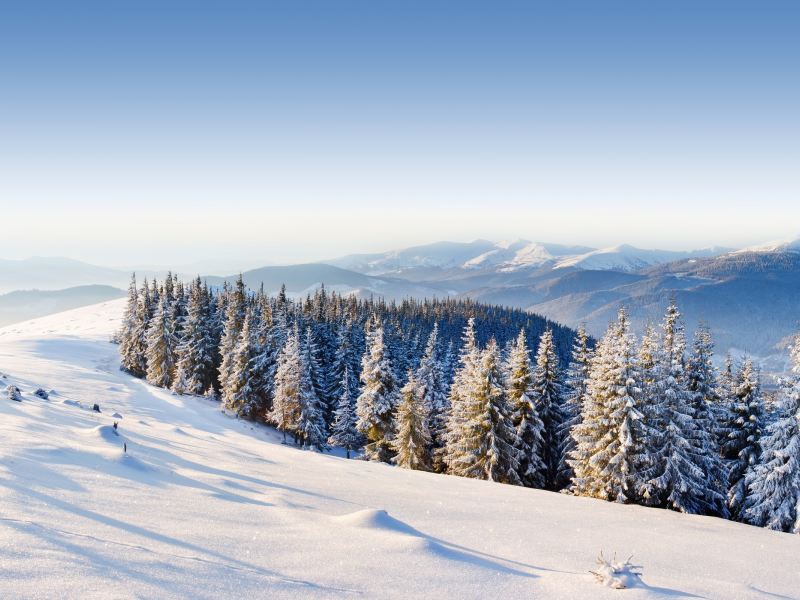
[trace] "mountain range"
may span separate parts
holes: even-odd
[[[264,266],[242,272],[244,283],[253,289],[263,285],[267,293],[276,294],[283,283],[290,297],[303,297],[324,284],[329,291],[361,297],[380,296],[390,299],[452,296],[520,308],[575,328],[584,322],[590,334],[599,338],[622,305],[627,306],[635,332],[641,334],[647,321],[658,322],[671,296],[675,297],[690,333],[696,329],[701,318],[709,323],[717,344],[718,360],[729,348],[736,356],[746,351],[759,358],[767,369],[779,371],[784,367],[787,344],[800,322],[800,235],[741,249],[713,247],[684,252],[640,249],[626,244],[602,249],[512,239],[497,243],[480,239],[469,243],[443,242],[375,254],[356,254],[314,263],[286,266]],[[63,289],[68,286],[102,284],[125,288],[130,278],[130,270],[99,267],[70,259],[37,257],[20,261],[0,261],[0,292],[23,288]],[[196,272],[177,273],[184,280],[199,274],[212,286],[235,280],[237,272],[222,277],[226,265],[196,264]],[[138,271],[136,275],[163,278],[165,269]],[[84,290],[74,296],[94,297],[97,292]]]

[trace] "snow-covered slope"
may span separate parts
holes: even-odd
[[[0,380],[24,391],[21,404],[0,398],[0,598],[26,598],[540,598],[666,598],[683,597],[765,599],[800,597],[800,537],[719,520],[402,469],[306,452],[280,444],[275,430],[230,418],[213,402],[172,395],[118,371],[117,347],[106,340],[119,323],[124,300],[75,310],[0,329]],[[632,554],[642,579],[630,578],[634,587],[623,592],[599,586],[590,573],[601,550],[624,560]],[[37,387],[56,390],[46,401],[31,395]],[[94,403],[100,404],[101,415],[87,409]]]
[[[761,253],[784,252],[800,253],[800,235],[793,236],[779,239],[753,246],[747,247],[737,251],[737,253],[745,253],[752,252]]]
[[[351,255],[322,263],[375,276],[390,273],[402,277],[405,270],[431,268],[439,270],[455,269],[474,270],[493,268],[501,272],[513,272],[517,270],[549,266],[556,269],[570,267],[582,269],[631,271],[683,258],[693,258],[719,255],[733,250],[729,248],[712,247],[685,252],[642,249],[625,244],[598,250],[589,247],[542,243],[519,239],[512,239],[496,243],[480,240],[466,244],[446,242],[404,249],[383,254]]]
[[[687,252],[642,249],[625,244],[599,250],[578,256],[566,257],[558,261],[554,268],[573,267],[586,270],[609,270],[632,271],[684,258],[692,258],[714,256],[730,252],[730,248],[711,247]]]

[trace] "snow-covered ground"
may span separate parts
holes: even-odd
[[[0,598],[501,598],[800,598],[800,537],[719,520],[402,469],[306,452],[280,444],[276,431],[231,418],[207,400],[172,395],[118,371],[117,347],[108,342],[109,333],[118,326],[123,300],[67,312],[0,329],[0,372],[23,391],[21,403],[0,398]],[[597,584],[593,575],[600,552],[623,562],[630,556],[642,578],[622,573],[631,589],[619,590]],[[46,401],[31,393],[38,387],[56,391]],[[87,408],[98,402],[101,415]]]

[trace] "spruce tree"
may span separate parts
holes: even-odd
[[[295,432],[303,393],[303,369],[299,336],[296,327],[288,335],[279,357],[275,378],[275,391],[273,403],[269,418],[283,433],[283,441],[286,442],[286,431]]]
[[[345,449],[349,460],[350,453],[360,447],[361,437],[357,428],[357,420],[352,383],[349,372],[349,367],[345,366],[340,387],[340,394],[331,429],[331,435],[328,441],[331,444]]]
[[[121,329],[115,333],[115,338],[120,345],[120,369],[141,377],[145,372],[140,367],[139,345],[136,336],[139,313],[139,296],[134,272],[129,289],[128,301],[123,315]]]
[[[228,292],[225,304],[225,314],[223,331],[220,343],[220,349],[221,363],[219,369],[218,380],[224,395],[224,387],[232,372],[233,366],[233,357],[244,321],[247,308],[247,297],[240,273],[235,289]]]
[[[542,458],[544,454],[544,426],[537,412],[533,401],[532,374],[531,364],[524,331],[522,329],[515,343],[510,349],[505,367],[507,382],[507,393],[518,438],[516,448],[518,452],[519,462],[518,474],[523,485],[530,487],[543,488],[545,484],[544,474],[547,470]]]
[[[753,364],[751,358],[747,357],[742,362],[735,376],[735,382],[733,404],[731,411],[732,419],[727,441],[723,448],[724,455],[728,460],[728,477],[729,481],[728,504],[732,518],[739,520],[746,518],[745,507],[747,503],[748,488],[745,476],[748,470],[754,467],[761,455],[760,439],[762,431],[763,401],[757,368]]]
[[[365,448],[365,457],[372,461],[389,462],[393,455],[391,441],[394,435],[394,413],[397,402],[397,382],[384,340],[384,329],[377,323],[373,330],[368,333],[367,349],[362,359],[362,372],[360,378],[362,384],[357,402],[358,429],[369,441]]]
[[[456,444],[459,450],[458,454],[444,456],[450,473],[461,476],[495,481],[508,484],[523,485],[518,474],[519,466],[518,437],[514,427],[512,409],[506,394],[506,384],[502,372],[501,353],[493,337],[480,357],[477,367],[461,393],[463,426]]]
[[[178,344],[178,340],[174,332],[175,326],[172,313],[172,309],[167,295],[162,295],[155,313],[149,325],[147,333],[147,382],[158,387],[170,388],[173,380],[175,367],[175,352]]]
[[[321,375],[315,354],[316,350],[311,329],[309,326],[301,346],[301,363],[302,369],[300,402],[296,428],[303,442],[303,446],[322,452],[330,449],[327,442],[328,436],[324,412],[325,408],[319,394],[321,387]]]
[[[794,372],[787,378],[780,381],[780,418],[767,427],[765,436],[761,438],[762,452],[759,463],[752,466],[745,477],[749,495],[747,499],[745,521],[774,530],[800,534],[800,334],[798,334],[791,352]]]
[[[447,406],[447,400],[443,369],[439,354],[439,334],[438,323],[435,323],[427,342],[425,353],[421,360],[415,377],[429,420],[428,424],[432,447],[436,449],[443,447]]]
[[[713,343],[709,327],[701,322],[699,330],[695,332],[691,355],[687,367],[688,388],[692,397],[693,417],[697,434],[696,442],[700,452],[705,458],[706,487],[709,491],[704,499],[704,513],[726,518],[730,515],[727,506],[727,470],[722,459],[721,434],[728,419],[726,405],[720,394],[713,364]]]
[[[143,282],[141,291],[138,295],[138,299],[134,313],[129,324],[130,328],[128,336],[121,343],[121,367],[137,377],[145,377],[147,373],[147,341],[149,325],[152,318],[151,303],[147,281]]]
[[[657,361],[658,367],[654,380],[649,383],[645,391],[653,395],[645,404],[644,412],[649,434],[645,442],[648,449],[648,466],[641,471],[646,480],[647,494],[646,503],[688,513],[704,514],[708,507],[723,503],[723,495],[707,485],[706,475],[712,460],[706,455],[709,449],[695,423],[693,401],[685,368],[686,360],[685,354],[686,344],[683,326],[680,321],[680,315],[673,298],[664,317]]]
[[[213,376],[213,357],[214,351],[209,322],[207,302],[198,277],[189,288],[189,294],[186,304],[179,344],[176,351],[177,357],[176,376],[172,388],[178,394],[189,393],[200,395],[208,388]]]
[[[644,417],[637,409],[637,397],[642,391],[636,386],[639,378],[634,340],[624,306],[619,312],[617,323],[612,323],[596,350],[582,410],[581,423],[572,429],[572,433],[576,446],[568,462],[574,471],[571,493],[619,502],[635,501],[642,484],[636,462],[643,446],[636,423]]]
[[[569,367],[566,372],[565,389],[566,400],[563,406],[564,420],[561,430],[562,445],[560,451],[561,455],[557,480],[559,489],[568,486],[574,473],[568,462],[570,454],[575,448],[575,443],[571,433],[572,429],[581,423],[581,417],[583,400],[586,395],[591,367],[594,356],[594,351],[590,345],[590,338],[583,323],[576,331]]]
[[[432,471],[432,460],[430,450],[432,440],[429,430],[429,407],[424,398],[420,383],[414,375],[413,371],[409,370],[406,383],[400,391],[401,398],[397,408],[396,423],[397,432],[392,442],[392,448],[396,454],[391,461],[403,468],[428,471]]]
[[[222,388],[222,400],[225,406],[235,412],[238,416],[252,420],[257,417],[259,406],[259,400],[253,378],[252,363],[253,356],[255,315],[252,308],[247,310],[239,336],[231,358],[231,365],[230,374]]]
[[[476,339],[475,318],[470,318],[462,336],[462,347],[458,363],[458,367],[454,373],[453,380],[449,390],[446,424],[443,437],[446,446],[436,451],[436,458],[441,457],[440,462],[450,471],[457,469],[469,460],[467,456],[468,450],[463,441],[468,434],[469,423],[466,416],[466,408],[468,399],[473,392],[474,383],[480,375],[481,353]]]
[[[544,443],[541,456],[545,468],[542,474],[545,481],[545,487],[549,489],[558,489],[557,476],[560,459],[560,449],[561,445],[560,432],[565,419],[562,409],[563,397],[563,384],[560,369],[553,342],[552,331],[548,328],[541,336],[537,354],[536,365],[533,374],[531,388],[531,399],[544,428],[543,433]]]

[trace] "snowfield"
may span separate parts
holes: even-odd
[[[455,599],[580,598],[800,598],[800,537],[726,521],[408,470],[304,451],[281,444],[276,430],[231,418],[211,402],[198,398],[177,396],[118,371],[118,348],[107,340],[122,316],[125,299],[54,315],[0,329],[0,383],[22,389],[22,403],[0,398],[0,598],[451,598]],[[629,589],[619,590],[598,583],[594,575],[600,551],[622,563],[629,557],[641,577],[620,572]],[[38,387],[54,391],[46,401],[32,394]],[[89,410],[97,402],[103,413]]]

